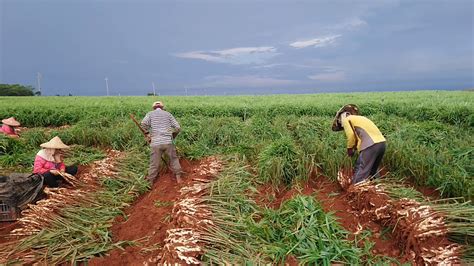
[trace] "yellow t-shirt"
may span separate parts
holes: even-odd
[[[377,143],[383,142],[387,141],[375,124],[369,119],[363,116],[351,115],[347,117],[342,119],[342,125],[344,129],[347,139],[347,148],[352,148],[357,145],[357,150],[361,151]]]

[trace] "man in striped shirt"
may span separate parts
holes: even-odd
[[[165,107],[162,102],[158,101],[153,103],[153,107],[154,111],[147,113],[141,123],[142,127],[150,133],[151,137],[150,146],[151,150],[150,163],[147,179],[153,184],[159,173],[161,158],[163,153],[167,154],[170,160],[170,166],[176,177],[177,183],[181,183],[181,175],[182,171],[173,141],[174,138],[176,137],[180,130],[180,126],[172,114],[162,109]]]

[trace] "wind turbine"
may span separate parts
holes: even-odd
[[[107,96],[109,96],[109,92],[108,79],[109,78],[105,77],[105,81],[106,85]]]
[[[42,76],[40,72],[37,72],[37,84],[38,90],[41,96],[41,83],[40,83]]]

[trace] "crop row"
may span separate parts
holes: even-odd
[[[251,191],[256,191],[254,179],[248,168],[241,161],[230,159],[224,170],[212,184],[210,193],[205,202],[213,214],[213,223],[201,233],[201,237],[206,245],[203,257],[204,261],[211,264],[224,262],[234,264],[263,264],[272,263],[284,264],[286,259],[290,256],[297,258],[299,263],[306,264],[329,265],[335,263],[352,264],[357,265],[363,260],[365,264],[398,263],[393,258],[374,256],[370,251],[373,243],[367,239],[369,231],[349,241],[349,232],[343,229],[333,214],[325,213],[314,197],[299,195],[286,201],[277,210],[257,205],[253,198],[262,195],[252,195]]]
[[[324,174],[334,179],[341,165],[350,165],[355,163],[345,156],[345,138],[343,133],[332,132],[330,128],[331,121],[325,117],[289,115],[291,116],[276,116],[271,119],[261,116],[254,116],[244,121],[235,117],[219,117],[193,116],[177,117],[183,129],[177,140],[178,150],[181,155],[191,159],[195,159],[215,154],[235,154],[244,159],[250,164],[258,168],[264,181],[274,180],[273,176],[283,174],[287,177],[285,183],[291,183],[293,177],[305,178],[311,169],[322,169]],[[388,148],[383,163],[393,176],[410,177],[416,184],[438,188],[444,197],[462,196],[472,200],[474,192],[473,174],[474,142],[471,129],[461,130],[457,127],[433,121],[415,122],[394,116],[378,115],[371,117],[388,139]],[[69,128],[46,130],[39,128],[26,131],[19,141],[0,137],[0,153],[4,154],[0,159],[0,164],[4,166],[21,165],[30,169],[39,144],[48,140],[53,136],[58,135],[68,144],[76,144],[88,147],[108,147],[125,150],[135,147],[144,147],[145,141],[131,120],[123,118],[117,118],[113,120],[84,120]]]
[[[391,115],[405,118],[411,121],[434,121],[466,127],[474,127],[474,108],[471,104],[474,100],[474,92],[451,92],[441,91],[429,92],[416,92],[333,94],[299,95],[255,96],[239,96],[219,97],[205,96],[183,97],[160,97],[165,103],[170,111],[178,117],[193,115],[216,117],[238,117],[243,120],[255,115],[270,117],[281,115],[312,116],[324,116],[331,117],[343,104],[354,103],[360,106],[364,115],[374,115],[378,114]],[[71,125],[83,120],[90,120],[111,119],[119,117],[127,117],[131,112],[141,116],[150,110],[151,103],[158,98],[148,97],[0,97],[0,117],[16,116],[27,127]]]

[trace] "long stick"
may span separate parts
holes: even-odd
[[[130,114],[130,117],[140,130],[143,134],[148,144],[149,142],[150,144],[150,139],[148,138],[147,133],[141,126],[135,118],[133,114]]]

